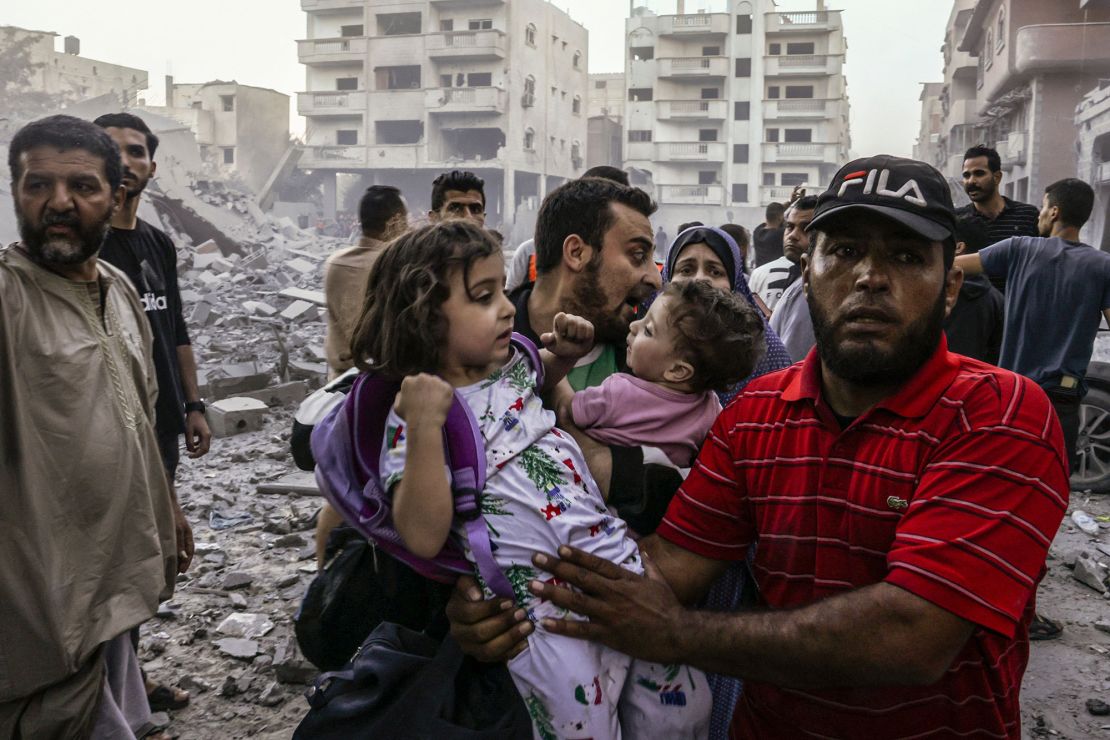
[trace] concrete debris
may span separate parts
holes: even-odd
[[[253,582],[253,577],[246,573],[238,571],[232,571],[225,576],[222,583],[222,588],[229,591],[236,589],[249,587]]]
[[[257,654],[259,647],[259,643],[253,640],[238,638],[226,638],[215,641],[215,645],[220,652],[230,657],[240,660],[252,661]]]
[[[208,407],[206,416],[214,438],[225,437],[261,429],[268,406],[263,402],[253,398],[234,397],[220,400],[215,402]]]
[[[265,615],[254,613],[237,612],[229,615],[222,621],[216,629],[219,633],[230,637],[252,639],[265,636],[276,626]]]
[[[1101,594],[1107,593],[1106,581],[1107,569],[1101,564],[1088,552],[1082,552],[1077,559],[1072,575],[1077,580]]]
[[[1110,715],[1110,705],[1098,698],[1091,698],[1086,701],[1086,709],[1091,715],[1098,716],[1106,716]]]

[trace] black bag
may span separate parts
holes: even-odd
[[[295,464],[299,469],[311,472],[315,469],[315,462],[311,449],[311,434],[315,424],[322,420],[332,408],[343,402],[346,396],[350,391],[358,374],[357,368],[352,368],[311,394],[301,402],[295,415],[290,438],[290,447]]]
[[[440,642],[427,635],[385,621],[373,631],[344,670],[321,674],[305,694],[311,708],[294,733],[293,740],[348,740],[358,738],[461,740],[530,740],[533,724],[504,664],[482,664],[464,656],[454,639],[447,637]]]
[[[328,539],[324,567],[311,582],[294,620],[294,631],[303,656],[323,671],[336,670],[344,666],[375,627],[384,620],[396,622],[415,631],[426,631],[438,637],[446,634],[448,627],[444,613],[445,604],[450,595],[450,587],[424,578],[403,564],[374,547],[355,530],[344,525],[333,530]]]

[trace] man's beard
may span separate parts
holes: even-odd
[[[630,324],[608,310],[608,297],[601,284],[599,272],[601,259],[595,259],[587,264],[573,291],[572,299],[579,315],[593,323],[595,335],[599,341],[622,346],[626,342]]]
[[[136,178],[133,185],[129,186],[126,176],[129,173],[125,173],[125,180],[123,181],[125,186],[125,197],[127,201],[131,201],[138,197],[143,193],[149,182],[149,178],[140,181]],[[135,177],[132,173],[130,176]]]
[[[840,345],[835,338],[836,325],[832,325],[818,301],[812,298],[808,302],[819,356],[827,368],[839,378],[857,385],[886,385],[901,384],[913,376],[935,352],[942,333],[946,307],[946,293],[943,287],[930,313],[905,327],[903,334],[894,347],[886,352],[880,352],[875,347],[864,344],[850,349]]]
[[[111,215],[110,209],[105,212],[102,220],[87,227],[83,227],[75,211],[59,214],[48,211],[44,214],[41,225],[34,224],[23,214],[17,210],[17,218],[21,241],[31,257],[36,263],[50,266],[65,266],[81,264],[97,253],[100,249],[109,231]],[[51,236],[47,232],[48,227],[62,225],[72,227],[76,232],[77,243],[73,243],[69,239]]]

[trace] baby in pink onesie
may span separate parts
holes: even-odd
[[[573,424],[592,438],[605,444],[656,447],[678,468],[689,468],[722,407],[714,391],[726,389],[750,374],[764,352],[763,321],[756,311],[740,297],[717,289],[702,280],[668,284],[642,319],[632,323],[627,343],[627,365],[630,373],[615,373],[598,386],[579,391],[570,399],[562,397],[560,403],[569,403]]]

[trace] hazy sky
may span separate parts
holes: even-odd
[[[0,12],[0,25],[14,25],[80,37],[82,56],[149,70],[151,88],[146,97],[151,104],[163,102],[163,75],[171,73],[178,82],[201,82],[219,78],[276,89],[289,95],[304,89],[304,69],[297,61],[295,39],[305,37],[305,16],[297,0],[148,0],[144,3],[109,0],[76,3],[71,0],[35,0],[31,2],[4,2]],[[940,48],[951,1],[829,0],[828,7],[844,9],[845,30],[849,46],[846,69],[849,85],[853,149],[860,154],[885,153],[909,155],[920,125],[919,82],[940,79],[942,64]],[[553,0],[590,30],[590,72],[622,71],[623,67],[623,20],[628,14],[628,0]],[[779,0],[782,11],[814,9],[816,0]],[[687,0],[687,13],[702,7],[717,9],[723,0]],[[648,4],[670,13],[675,0],[649,0]],[[296,119],[293,130],[303,132],[303,123]]]

